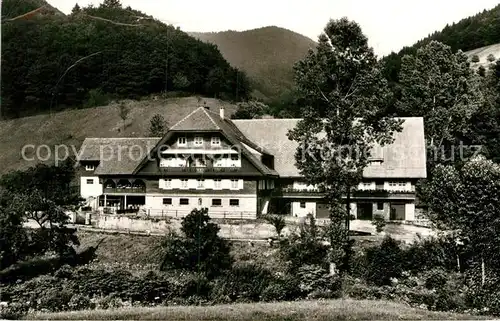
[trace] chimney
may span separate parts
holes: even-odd
[[[224,111],[224,107],[220,107],[220,117],[223,121],[225,117]]]

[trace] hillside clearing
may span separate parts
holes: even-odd
[[[54,164],[53,158],[56,145],[66,145],[70,153],[74,155],[73,148],[78,151],[85,137],[140,137],[148,134],[151,119],[156,113],[162,114],[170,127],[195,109],[205,104],[209,107],[217,111],[220,106],[224,106],[229,116],[235,110],[235,106],[217,99],[196,97],[178,98],[134,101],[130,100],[123,101],[130,110],[124,125],[120,115],[118,103],[113,103],[107,106],[84,109],[69,110],[57,113],[0,121],[0,175],[13,170],[22,170],[37,164],[37,160],[25,160],[22,156],[23,146],[34,145],[35,149],[31,147],[26,150],[26,158],[36,158],[36,148],[46,144],[51,150],[52,158],[48,159],[49,164]],[[38,158],[46,158],[47,150],[42,146]],[[59,148],[60,155],[64,156],[64,148]]]
[[[480,66],[487,67],[491,64],[487,59],[487,58],[490,54],[494,56],[496,59],[500,59],[500,44],[493,44],[495,45],[491,45],[479,48],[465,52],[465,54],[469,57],[473,57],[471,56],[477,55],[479,59],[479,63],[471,63],[472,68],[477,68]]]
[[[265,320],[312,320],[316,321],[325,320],[386,320],[390,319],[407,320],[427,320],[432,319],[436,320],[451,319],[456,320],[463,319],[481,319],[483,318],[466,315],[433,312],[425,310],[412,308],[405,305],[385,301],[328,300],[324,301],[307,301],[272,303],[238,304],[201,307],[202,306],[178,306],[147,308],[126,308],[110,310],[100,310],[54,313],[44,313],[28,315],[27,319],[64,320],[174,320],[246,320],[250,321]]]

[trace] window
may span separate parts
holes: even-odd
[[[189,205],[189,199],[187,198],[181,198],[179,202],[180,205]]]
[[[199,136],[196,136],[194,139],[194,144],[195,146],[199,146],[203,145],[203,137]]]
[[[163,198],[163,205],[172,205],[172,198]]]
[[[199,198],[198,201],[198,205],[201,206],[202,204],[202,198]]]
[[[172,188],[172,180],[170,179],[165,179],[165,188],[168,189]]]
[[[364,182],[363,185],[365,187],[370,187],[371,185],[372,184],[368,182]]]
[[[181,179],[181,188],[188,188],[188,179]]]
[[[304,202],[300,202],[300,208],[306,208],[306,203]]]
[[[398,183],[396,182],[389,182],[389,186],[393,187],[398,186]]]
[[[181,146],[185,146],[187,145],[187,141],[186,137],[185,137],[181,136],[183,137],[178,137],[177,142],[178,145]]]
[[[214,146],[220,146],[221,144],[220,137],[216,136],[213,136],[211,139],[211,145]]]
[[[231,206],[237,206],[235,207],[239,206],[239,199],[230,199],[229,204]]]
[[[92,179],[87,179],[86,182],[88,184],[94,184],[94,180]]]
[[[239,159],[239,155],[237,154],[231,154],[231,160],[234,161],[238,161]]]
[[[405,187],[406,185],[406,183],[404,182],[400,182],[399,185],[401,187]]]
[[[238,189],[238,180],[232,179],[231,182],[231,189]]]
[[[95,170],[95,166],[93,165],[86,165],[85,167],[86,171],[93,171]]]
[[[222,206],[222,200],[220,199],[212,199],[212,206]]]
[[[214,179],[214,189],[221,189],[221,179]]]
[[[384,203],[382,202],[378,202],[377,205],[377,210],[383,210],[384,208]]]
[[[197,186],[199,188],[204,188],[204,179],[198,179],[197,182],[198,183]]]

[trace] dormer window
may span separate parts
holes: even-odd
[[[195,146],[199,146],[203,145],[203,137],[199,136],[196,136],[194,139],[194,144]]]
[[[93,165],[87,164],[85,167],[86,171],[94,171],[95,169],[95,165]]]
[[[214,146],[220,146],[221,144],[220,137],[216,136],[213,136],[211,139],[211,145]]]
[[[181,146],[185,146],[187,145],[187,141],[186,137],[182,136],[180,137],[178,137],[177,142],[178,145]]]

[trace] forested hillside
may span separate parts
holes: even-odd
[[[486,10],[473,16],[460,20],[459,22],[448,25],[441,31],[437,31],[425,38],[419,41],[410,47],[404,47],[397,53],[394,52],[383,58],[385,76],[391,81],[398,81],[398,75],[401,65],[401,58],[407,54],[415,54],[418,48],[434,40],[441,42],[450,46],[453,51],[461,50],[466,51],[498,43],[500,43],[500,4],[490,10]]]
[[[245,99],[249,94],[249,84],[244,73],[233,67],[224,59],[215,45],[202,42],[175,28],[129,7],[123,9],[118,0],[106,0],[98,7],[89,6],[84,8],[75,7],[70,15],[56,14],[33,14],[11,21],[7,19],[40,7],[44,3],[39,0],[22,1],[16,0],[4,0],[2,4],[3,17],[2,36],[2,116],[8,118],[17,117],[75,107],[86,107],[104,105],[112,98],[138,98],[145,95],[167,91],[201,95],[235,101]]]
[[[289,91],[293,86],[293,65],[299,60],[303,59],[309,48],[314,48],[317,44],[307,37],[289,30],[273,26],[243,31],[229,31],[209,33],[189,33],[195,37],[206,42],[216,44],[224,57],[233,66],[246,72],[251,80],[254,97],[271,104],[275,103],[288,95]]]

